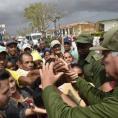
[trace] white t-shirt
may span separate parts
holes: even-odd
[[[21,76],[27,76],[27,74],[31,71],[27,71],[19,68],[17,71]]]

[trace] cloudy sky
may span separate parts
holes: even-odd
[[[22,29],[24,26],[28,25],[27,21],[23,16],[23,14],[24,8],[28,6],[29,4],[37,2],[52,2],[57,4],[59,9],[60,9],[66,13],[67,14],[69,14],[59,22],[63,24],[64,24],[81,21],[91,21],[93,22],[101,20],[112,19],[118,18],[118,0],[0,0],[0,24],[6,24],[7,28],[7,31],[12,34],[13,34],[18,30]]]

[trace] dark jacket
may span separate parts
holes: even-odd
[[[7,118],[27,118],[25,116],[25,112],[26,108],[24,106],[20,105],[20,108],[18,105],[20,104],[16,104],[18,103],[13,100],[11,98],[8,104],[4,109],[0,109],[0,113],[3,114],[4,117]]]

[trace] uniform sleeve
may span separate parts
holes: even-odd
[[[56,88],[53,87],[55,86],[49,86],[45,88],[43,92],[43,98],[44,102],[48,115],[49,118],[102,118],[109,117],[113,118],[111,117],[117,118],[117,110],[116,106],[117,107],[116,103],[114,103],[114,106],[110,106],[109,101],[94,105],[87,107],[80,107],[80,106],[73,108],[70,107],[65,104],[59,95],[56,89]],[[114,115],[114,109],[116,113],[116,116]]]
[[[76,86],[81,95],[88,101],[88,103],[92,105],[93,104],[95,104],[101,102],[104,98],[109,96],[110,94],[111,93],[107,93],[103,92],[100,90],[94,87],[88,82],[85,80],[81,78],[80,77],[77,81],[77,82]]]

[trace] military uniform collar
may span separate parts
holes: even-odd
[[[86,62],[91,63],[91,62],[92,57],[95,61],[101,60],[103,57],[103,56],[99,54],[94,51],[91,51],[88,55],[85,60]]]
[[[85,59],[86,62],[90,63],[91,61],[92,56],[96,53],[93,51],[91,51]]]

